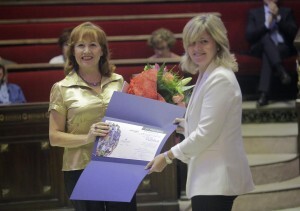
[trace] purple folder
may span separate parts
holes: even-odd
[[[115,158],[111,157],[99,157],[92,153],[91,161],[83,172],[76,185],[70,198],[74,200],[115,201],[122,202],[130,202],[141,182],[148,173],[148,170],[145,170],[145,166],[150,161],[140,160]],[[104,120],[116,120],[120,122],[143,126],[161,130],[166,134],[157,149],[155,155],[159,154],[168,138],[173,133],[177,126],[173,124],[174,119],[184,117],[185,109],[181,107],[167,103],[162,102],[121,92],[114,92],[111,100],[108,106]],[[99,139],[99,137],[95,143],[94,152]]]

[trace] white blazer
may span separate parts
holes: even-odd
[[[188,164],[188,171],[186,188],[187,196],[190,198],[196,195],[240,195],[249,192],[254,189],[254,186],[250,169],[244,148],[241,129],[242,107],[242,97],[239,85],[233,71],[222,67],[218,67],[212,62],[205,72],[199,75],[198,79],[189,103],[185,117],[185,139],[171,149],[175,157]]]

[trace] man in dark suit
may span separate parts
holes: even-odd
[[[263,106],[268,104],[268,96],[270,89],[271,81],[273,73],[277,76],[279,76],[282,84],[288,84],[291,82],[291,78],[284,68],[282,64],[283,59],[296,54],[296,51],[293,45],[293,41],[296,35],[298,28],[291,9],[287,8],[279,7],[277,0],[263,0],[264,5],[262,7],[250,10],[248,16],[248,21],[246,29],[246,37],[251,46],[250,53],[251,55],[262,58],[262,64],[258,89],[260,92],[260,96],[257,102],[257,107]]]

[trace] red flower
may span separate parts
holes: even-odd
[[[192,79],[190,78],[182,79],[175,73],[171,70],[169,71],[164,64],[160,67],[158,64],[152,65],[145,65],[144,71],[138,74],[132,78],[128,87],[127,93],[148,98],[158,100],[165,102],[172,103],[181,106],[185,106],[185,92],[194,86],[184,86]]]
[[[142,72],[131,79],[127,93],[131,94],[144,97],[162,101],[165,102],[164,98],[157,92],[157,70],[155,69],[151,69]]]

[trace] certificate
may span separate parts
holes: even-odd
[[[166,133],[162,130],[147,126],[144,126],[116,121],[112,121],[106,120],[110,127],[110,131],[108,135],[104,137],[99,138],[96,142],[95,147],[93,152],[93,156],[100,157],[105,157],[125,159],[138,160],[151,161],[154,157],[158,148],[166,135]]]
[[[146,164],[162,151],[161,150],[167,140],[174,131],[177,126],[173,124],[174,119],[183,117],[185,110],[184,108],[174,105],[146,98],[115,91],[109,104],[103,121],[109,123],[110,131],[108,135],[103,138],[98,137],[95,142],[93,150],[91,154],[91,161],[81,175],[75,187],[71,196],[71,200],[86,200],[107,201],[130,202],[143,178],[148,174],[149,170],[145,169]]]

